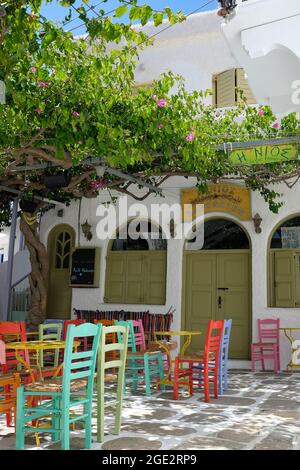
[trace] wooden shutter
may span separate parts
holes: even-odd
[[[255,104],[256,101],[245,76],[245,71],[242,69],[232,69],[213,76],[213,102],[215,106],[219,108],[236,106],[241,100],[240,94],[237,92],[237,88],[241,89],[243,92],[248,104]]]
[[[111,303],[123,303],[124,299],[125,289],[126,267],[126,253],[121,252],[110,252],[106,260],[107,264],[106,269],[105,290],[105,294],[104,301]]]
[[[163,252],[149,251],[145,257],[145,269],[144,302],[145,304],[164,305],[166,300],[166,280],[167,258],[167,253]]]
[[[295,256],[293,252],[287,251],[282,251],[278,252],[275,252],[274,268],[275,276],[275,299],[276,307],[295,307]]]
[[[145,254],[130,252],[132,253],[126,253],[126,268],[125,291],[125,302],[129,304],[142,304],[144,299],[144,287],[145,279],[144,260]]]
[[[247,79],[245,75],[245,73],[244,69],[236,69],[236,86],[243,91],[243,93],[247,101],[247,104],[255,104],[256,100],[252,92]],[[237,102],[241,102],[241,98],[239,93],[237,93]]]

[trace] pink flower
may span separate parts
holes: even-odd
[[[105,180],[100,180],[96,181],[92,181],[90,184],[90,186],[93,190],[104,189],[107,185]]]
[[[185,140],[188,142],[190,142],[194,141],[195,137],[195,133],[196,132],[192,131],[186,136]]]
[[[77,117],[81,116],[80,115],[80,113],[76,111],[73,111],[72,114],[72,116]]]
[[[35,67],[31,67],[30,70],[34,75],[37,71],[37,68]]]
[[[38,84],[39,87],[49,87],[49,83],[47,82],[39,81]]]
[[[164,128],[164,124],[160,123],[157,125],[158,130],[159,129],[163,129]]]
[[[152,97],[153,100],[157,101],[157,97],[158,96],[154,95]]]
[[[279,129],[280,128],[280,124],[277,122],[276,122],[272,124],[272,128],[275,129]]]
[[[167,100],[165,99],[158,99],[160,100],[156,100],[157,106],[160,107],[165,107],[167,104]]]
[[[258,111],[258,115],[261,117],[263,117],[265,115],[265,111],[261,109]]]
[[[35,109],[35,112],[40,115],[41,114],[43,113],[42,109],[38,107],[38,108]]]

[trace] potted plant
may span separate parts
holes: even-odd
[[[38,203],[32,199],[28,199],[24,197],[19,201],[19,203],[20,209],[24,212],[30,213],[34,213],[38,205]]]
[[[70,172],[66,170],[67,171],[61,171],[57,173],[53,174],[45,174],[43,178],[43,182],[48,189],[60,188],[61,187],[66,187],[69,185],[71,178]]]

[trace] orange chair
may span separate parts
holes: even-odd
[[[27,342],[25,323],[21,321],[22,322],[0,322],[0,339],[6,342],[11,341],[18,341]],[[2,374],[6,374],[10,371],[16,369],[18,362],[15,356],[15,351],[6,351],[6,364],[2,364],[1,367]],[[21,351],[20,356],[24,358],[27,363],[29,363],[29,355],[28,351]]]
[[[115,325],[115,320],[99,319],[94,319],[94,324],[101,324],[104,326],[111,326]],[[118,359],[117,355],[117,351],[111,351],[107,353],[106,354],[105,361],[107,362]],[[106,335],[106,344],[117,343],[117,338],[115,333],[111,333]]]
[[[0,376],[0,388],[3,389],[0,393],[0,412],[6,412],[6,418],[7,426],[11,426],[11,415],[14,414],[14,424],[16,421],[16,397],[17,389],[21,384],[20,377],[18,373],[13,374],[8,374]]]
[[[86,322],[85,320],[81,320],[75,319],[73,320],[66,320],[64,321],[63,334],[63,339],[65,342],[67,335],[68,326],[72,324],[76,326],[78,326]],[[83,350],[86,351],[87,351],[88,347],[87,342],[87,337],[83,338]],[[80,338],[76,338],[79,340],[80,342]]]

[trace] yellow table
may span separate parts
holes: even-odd
[[[30,365],[20,354],[21,351],[31,351],[36,352],[37,367],[39,371],[40,377],[42,380],[42,368],[39,363],[39,352],[42,351],[60,349],[65,349],[66,345],[66,341],[55,341],[47,340],[43,341],[37,341],[15,342],[5,343],[6,349],[14,350],[16,354],[16,360],[20,363],[29,371],[32,381],[35,382],[35,378],[34,371]],[[58,375],[63,365],[62,362],[57,369],[54,375]],[[74,347],[76,348],[80,345],[80,341],[74,341]]]
[[[296,339],[294,338],[293,333],[295,331],[299,331],[300,333],[300,327],[281,327],[280,330],[284,332],[284,334],[290,343],[291,344],[291,348],[292,356],[290,361],[287,366],[287,370],[289,370],[289,368],[294,369],[300,369],[300,363],[298,364],[294,363],[293,360],[294,354],[298,352],[299,356],[300,354],[300,346],[295,348],[294,343]]]
[[[171,354],[171,350],[177,349],[177,343],[173,341],[169,342],[164,340],[156,340],[157,343],[166,354],[168,358],[169,368],[166,372],[166,376],[160,383],[163,385],[173,385],[172,375],[173,369],[173,365],[174,361],[172,359]],[[184,357],[187,349],[190,345],[193,336],[199,336],[203,333],[199,331],[198,332],[192,331],[168,331],[164,332],[160,330],[159,332],[155,332],[154,336],[171,337],[175,337],[177,336],[182,337],[186,337],[186,339],[180,350],[180,356]],[[174,344],[176,345],[174,348]]]

